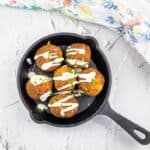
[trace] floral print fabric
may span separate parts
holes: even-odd
[[[42,9],[49,10],[54,9],[65,14],[65,15],[79,19],[103,25],[111,29],[116,31],[120,34],[135,48],[136,48],[139,53],[145,58],[148,63],[150,63],[150,21],[139,14],[133,10],[125,6],[122,2],[123,1],[115,0],[0,0],[0,5],[3,5],[17,7],[32,9]]]

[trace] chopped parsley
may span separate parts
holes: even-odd
[[[73,85],[73,81],[69,81],[68,84]]]
[[[36,80],[35,82],[34,80],[34,84],[37,84]]]
[[[46,105],[44,104],[39,104],[38,103],[37,108],[39,111],[43,111],[48,109]]]
[[[42,80],[42,78],[39,78],[39,80]]]
[[[74,75],[76,75],[76,71],[73,69],[69,71],[71,72],[70,73]]]
[[[89,89],[85,86],[83,86],[83,90],[87,91]]]
[[[51,45],[51,42],[49,41],[48,40],[47,45]]]
[[[85,59],[83,58],[80,60],[85,61]]]
[[[95,79],[92,79],[91,82],[93,84],[95,84]]]
[[[49,59],[52,54],[49,52],[48,53],[48,57]]]
[[[82,91],[83,92],[79,91],[78,93],[80,96],[83,95],[84,92]]]
[[[66,57],[65,62],[68,62],[68,59]]]
[[[43,78],[43,82],[47,82],[51,80],[49,78],[45,78],[44,80]]]

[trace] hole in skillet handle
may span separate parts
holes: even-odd
[[[108,102],[107,102],[103,109],[99,112],[99,113],[107,116],[114,120],[117,124],[118,124],[126,131],[138,142],[143,145],[146,145],[150,143],[150,132],[137,124],[133,122],[122,116],[116,112],[112,109]]]
[[[109,104],[107,99],[104,101],[106,101],[104,106],[102,110],[102,112],[100,108],[100,112],[97,113],[103,114],[111,118],[112,119],[118,124],[129,134],[139,143],[143,145],[146,145],[150,143],[150,132],[142,127],[138,125],[124,117],[119,114],[112,109]],[[95,38],[88,36],[90,37],[86,36],[85,35],[86,39],[94,41],[94,42],[96,46],[97,48],[98,46],[97,40],[95,40]]]
[[[135,129],[134,130],[133,129],[134,133],[142,139],[144,140],[146,138],[145,134]]]

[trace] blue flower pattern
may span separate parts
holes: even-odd
[[[103,8],[109,9],[118,10],[118,5],[117,5],[111,0],[108,0],[104,1],[102,5],[105,7]]]
[[[150,33],[146,33],[142,36],[144,36],[145,40],[148,40],[146,41],[150,40]]]
[[[130,42],[132,46],[136,48],[138,51],[142,53],[144,49],[146,49],[146,51],[148,46],[150,52],[150,50],[149,45],[146,47],[145,45],[149,44],[150,40],[150,21],[146,19],[142,16],[139,16],[136,12],[129,8],[125,6],[121,0],[69,0],[68,2],[63,0],[10,0],[0,0],[0,4],[2,5],[6,5],[15,7],[19,7],[33,9],[44,9],[48,10],[53,9],[75,18],[83,20],[94,23],[101,24],[116,31],[121,35],[125,37],[126,40]],[[69,3],[69,5],[65,5],[65,3]],[[150,55],[149,57],[149,63],[150,61]]]
[[[115,22],[115,20],[113,16],[108,16],[105,20],[111,24],[114,24]]]
[[[134,35],[132,33],[130,36],[130,39],[133,45],[136,45],[134,44],[138,42],[138,41]]]
[[[134,24],[129,27],[125,27],[127,26],[124,24],[119,20],[120,21],[116,20],[113,16],[107,16],[105,20],[107,22],[111,24],[119,24],[120,26],[120,28],[118,28],[118,32],[122,35],[124,35],[128,34],[130,36],[126,36],[129,37],[132,45],[135,46],[136,43],[138,43],[138,40],[134,34],[133,30]],[[112,9],[116,11],[119,11],[119,6],[112,1],[113,0],[105,0],[102,5],[105,9],[113,10]],[[147,41],[150,40],[150,33],[146,33],[142,34],[143,33],[139,33],[143,38],[143,39]],[[130,10],[132,9],[127,8],[126,11],[129,16],[134,17],[134,11]],[[150,23],[148,22],[146,22],[145,24],[149,29],[150,27]],[[123,16],[120,12],[119,15],[120,13],[120,17],[121,15]]]

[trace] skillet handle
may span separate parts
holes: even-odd
[[[109,117],[112,119],[118,124],[125,130],[138,142],[143,145],[146,145],[150,143],[150,132],[143,128],[131,121],[122,116],[113,110],[109,104],[108,102],[104,107],[100,113]]]

